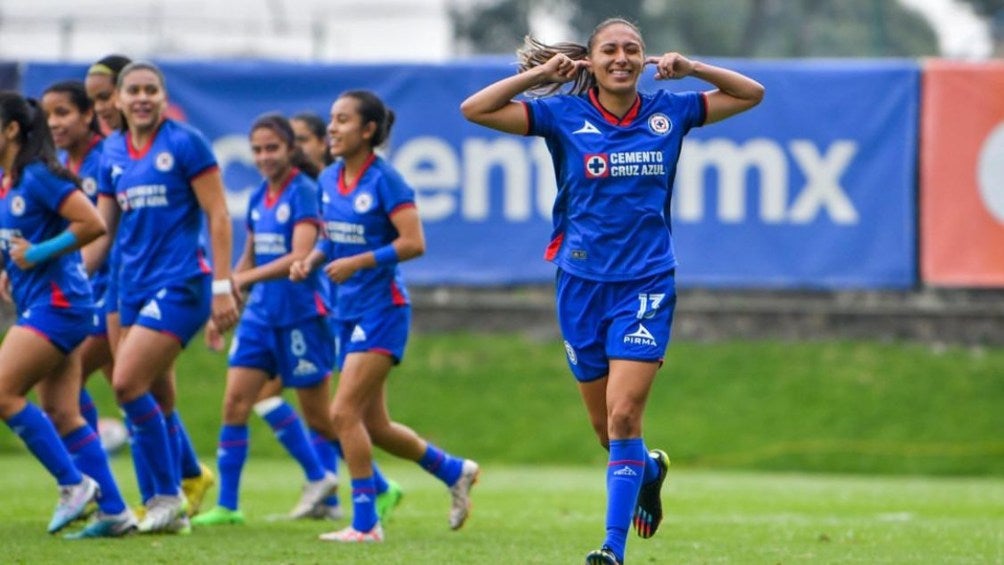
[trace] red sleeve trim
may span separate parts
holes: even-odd
[[[195,181],[198,178],[206,174],[219,170],[218,164],[212,164],[194,174],[190,176],[188,180],[190,183]]]
[[[395,214],[403,210],[408,209],[412,209],[417,207],[414,202],[405,202],[395,207],[388,213],[388,217],[392,217]]]

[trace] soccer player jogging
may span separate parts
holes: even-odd
[[[322,262],[324,274],[336,284],[335,316],[338,341],[337,366],[341,372],[330,410],[352,480],[353,520],[349,527],[320,536],[322,540],[342,542],[380,542],[385,537],[374,504],[375,490],[371,457],[373,444],[398,457],[415,461],[447,485],[451,493],[450,528],[459,530],[470,513],[470,490],[477,479],[480,467],[473,461],[456,457],[425,441],[407,426],[390,420],[386,402],[386,382],[390,369],[403,358],[410,318],[410,304],[397,263],[422,255],[425,245],[420,220],[414,204],[414,191],[388,163],[374,152],[388,137],[395,116],[375,94],[366,91],[350,91],[342,94],[332,105],[329,131],[331,154],[342,159],[324,170],[320,177],[325,238],[305,260],[293,262],[290,272],[292,280],[304,280]]]
[[[83,191],[95,205],[98,199],[97,178],[103,139],[93,105],[82,82],[76,81],[62,81],[49,86],[43,94],[42,103],[55,146],[63,151],[61,158],[62,164],[80,178]],[[97,429],[98,415],[96,407],[85,387],[89,374],[101,367],[110,383],[112,355],[108,338],[105,304],[109,267],[107,263],[96,265],[93,260],[94,254],[88,254],[85,249],[83,254],[85,270],[89,272],[95,307],[92,330],[80,347],[82,366],[82,383],[80,401],[80,411],[92,428]]]
[[[231,229],[220,173],[208,142],[198,131],[163,116],[167,103],[164,76],[152,63],[132,62],[118,76],[117,99],[126,121],[126,130],[113,133],[105,140],[99,185],[102,196],[98,206],[116,236],[119,262],[118,285],[122,336],[116,352],[113,385],[116,398],[125,413],[133,434],[133,447],[141,454],[151,474],[153,495],[145,501],[146,512],[139,525],[140,532],[185,532],[189,528],[180,491],[181,438],[168,435],[168,420],[173,410],[173,383],[168,369],[188,341],[197,333],[211,313],[216,327],[225,332],[237,322],[237,308],[230,275]],[[199,240],[203,212],[207,218],[213,261],[210,268]],[[162,409],[151,393],[153,386],[164,386],[172,394]]]
[[[460,109],[468,120],[503,132],[544,137],[552,154],[559,190],[553,210],[554,234],[545,256],[558,266],[556,287],[558,315],[570,369],[576,378],[591,424],[602,445],[608,449],[606,536],[601,548],[587,553],[586,564],[623,564],[627,532],[632,522],[642,538],[653,536],[662,519],[660,491],[669,462],[664,452],[645,448],[641,428],[646,400],[668,344],[675,302],[675,260],[670,227],[670,206],[674,175],[683,137],[690,128],[719,121],[758,105],[765,91],[759,83],[736,72],[695,61],[674,52],[646,58],[640,30],[628,21],[614,18],[598,24],[585,46],[568,43],[548,46],[529,38],[520,55],[520,72],[482,89],[463,102]],[[674,94],[664,91],[640,94],[636,86],[647,64],[656,65],[656,80],[695,77],[709,82],[715,90]],[[542,95],[525,101],[512,100],[523,92]],[[568,83],[567,94],[557,94]]]
[[[271,114],[260,117],[252,126],[250,136],[252,155],[265,180],[250,198],[247,220],[248,233],[245,248],[236,266],[233,278],[236,289],[251,292],[231,346],[218,454],[221,483],[218,506],[193,520],[197,526],[245,522],[238,508],[239,479],[247,455],[248,437],[247,421],[256,398],[269,380],[279,375],[283,384],[295,389],[309,425],[335,440],[333,425],[327,414],[330,370],[334,363],[334,341],[326,320],[329,306],[317,275],[297,284],[287,278],[292,261],[306,257],[316,243],[319,230],[319,198],[316,183],[294,165],[310,164],[294,149],[293,132],[287,120],[279,115]],[[323,468],[298,419],[289,417],[294,414],[276,414],[285,424],[280,439],[304,469],[308,482],[301,505],[303,517],[337,487],[337,478]]]
[[[151,391],[169,422],[169,435],[177,438],[181,446],[181,457],[179,463],[181,467],[182,487],[188,506],[188,512],[190,516],[198,512],[205,493],[213,485],[215,480],[210,469],[198,460],[188,434],[177,411],[173,409],[174,399],[174,370],[173,363],[165,377],[156,379]],[[84,83],[88,96],[92,102],[102,131],[110,133],[125,128],[125,119],[118,105],[117,86],[119,74],[132,60],[121,55],[108,55],[96,62],[88,69]],[[113,248],[108,262],[110,271],[103,300],[105,324],[110,350],[114,354],[120,339],[120,325],[118,305],[117,249]],[[153,497],[153,483],[149,469],[138,449],[131,452],[143,502]],[[93,413],[93,417],[98,418],[86,390],[82,388],[81,409],[85,414]],[[92,371],[85,368],[85,380]]]
[[[0,92],[0,235],[1,263],[9,279],[18,319],[0,344],[0,415],[60,485],[60,499],[47,531],[55,533],[83,514],[86,505],[97,497],[99,511],[96,521],[72,537],[118,536],[136,528],[136,521],[121,498],[97,434],[81,416],[78,407],[80,387],[80,355],[76,348],[86,338],[94,311],[91,292],[77,249],[103,235],[106,226],[72,174],[58,164],[44,113],[36,103],[13,92]],[[42,403],[52,420],[25,398],[26,392],[36,386]]]

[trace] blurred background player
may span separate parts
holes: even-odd
[[[559,190],[553,210],[554,233],[545,257],[558,265],[557,294],[558,315],[569,362],[598,440],[608,451],[606,537],[600,549],[587,553],[587,565],[614,565],[624,563],[626,536],[632,520],[640,537],[653,536],[662,519],[660,491],[669,462],[664,451],[648,451],[641,436],[644,407],[668,343],[676,300],[674,256],[669,222],[673,178],[684,134],[691,128],[715,122],[754,107],[763,97],[763,86],[739,73],[690,60],[675,52],[646,59],[640,30],[625,19],[613,18],[598,24],[586,44],[544,45],[529,38],[520,55],[520,73],[490,85],[465,100],[460,108],[468,120],[505,132],[544,137],[551,149]],[[638,94],[637,85],[646,64],[655,64],[657,80],[699,77],[717,88],[706,92]],[[658,166],[627,176],[609,175],[611,164],[602,156],[620,152],[659,153]],[[512,99],[526,91],[547,96],[521,103]],[[568,94],[553,95],[567,82],[573,82]]]
[[[324,469],[294,410],[277,396],[279,391],[270,386],[270,398],[256,401],[268,382],[296,388],[302,410],[311,429],[319,431],[333,442],[336,438],[327,410],[330,388],[330,370],[334,362],[334,342],[326,321],[328,310],[327,299],[317,276],[297,284],[288,280],[289,266],[295,260],[305,257],[315,245],[319,229],[319,198],[315,182],[297,167],[313,167],[295,147],[292,128],[284,117],[272,113],[258,118],[250,131],[251,152],[265,181],[251,196],[246,220],[247,232],[245,248],[233,271],[234,286],[241,292],[251,291],[231,345],[217,463],[220,479],[218,506],[194,519],[195,525],[240,524],[245,520],[238,508],[239,481],[248,452],[248,418],[253,407],[272,425],[283,446],[302,465],[307,481],[302,498],[290,517],[307,517],[338,485],[336,476]]]
[[[294,132],[296,145],[310,161],[314,163],[318,171],[322,170],[333,162],[333,158],[330,152],[327,139],[327,125],[321,117],[311,112],[302,112],[290,117],[290,123]]]
[[[140,532],[186,532],[189,527],[180,490],[181,444],[177,434],[169,435],[169,428],[175,428],[173,375],[169,370],[175,358],[212,313],[214,324],[224,332],[237,322],[237,309],[230,276],[231,228],[218,166],[206,139],[194,129],[164,117],[167,101],[164,76],[154,64],[134,62],[123,68],[118,77],[117,102],[126,120],[126,128],[110,135],[106,140],[99,184],[103,195],[98,205],[114,232],[119,262],[118,287],[122,336],[116,355],[112,386],[132,428],[134,445],[141,454],[153,480],[153,496],[145,501],[146,513],[139,525]],[[208,265],[200,241],[203,211],[206,215],[214,265]],[[156,383],[166,388],[159,404],[151,392]]]
[[[342,94],[333,104],[328,132],[332,155],[342,159],[324,170],[319,179],[322,191],[322,215],[326,225],[326,238],[305,260],[292,263],[291,278],[303,281],[313,269],[324,263],[324,273],[335,285],[339,380],[330,410],[352,479],[353,525],[321,536],[323,540],[343,542],[382,542],[384,534],[374,505],[375,491],[372,461],[372,443],[396,456],[414,461],[448,485],[452,497],[449,526],[458,530],[466,521],[470,508],[469,491],[478,478],[479,466],[472,460],[457,458],[426,442],[408,427],[390,420],[386,402],[386,382],[390,369],[403,358],[410,319],[410,306],[397,263],[420,256],[424,251],[424,237],[414,201],[414,192],[394,169],[374,152],[389,136],[395,115],[371,92],[353,91]]]
[[[190,516],[198,513],[205,494],[215,481],[212,471],[198,460],[188,433],[177,411],[166,409],[173,405],[174,367],[172,363],[165,378],[155,380],[151,391],[169,420],[169,434],[177,436],[181,446],[181,457],[179,463],[181,467],[182,486]],[[92,100],[101,129],[107,133],[122,130],[125,126],[125,119],[117,103],[117,85],[119,74],[132,60],[124,56],[114,54],[103,57],[89,68],[84,82],[88,97]],[[106,262],[110,271],[103,300],[105,324],[109,348],[113,357],[120,338],[120,326],[118,306],[118,280],[117,271],[117,251],[113,245]],[[143,503],[153,497],[153,481],[142,454],[134,448],[132,456]],[[97,412],[86,390],[82,390],[81,411],[97,419]],[[85,381],[92,371],[85,366]],[[143,514],[143,507],[139,507],[136,514]],[[112,374],[110,366],[105,374]]]
[[[95,430],[79,415],[80,354],[76,347],[87,337],[94,311],[91,290],[83,270],[78,249],[104,234],[106,227],[94,206],[78,188],[74,175],[58,164],[44,112],[35,102],[13,92],[0,92],[0,243],[4,270],[9,279],[18,319],[0,344],[0,415],[60,485],[60,499],[47,531],[55,534],[83,513],[87,503],[96,498],[100,508],[95,521],[73,537],[119,536],[136,528],[136,521],[122,499]],[[34,386],[49,417],[24,398]]]

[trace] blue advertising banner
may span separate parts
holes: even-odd
[[[19,86],[19,71],[17,63],[0,61],[0,90],[16,90]]]
[[[822,288],[910,287],[916,280],[915,184],[919,67],[913,62],[773,62],[723,61],[725,65],[755,77],[768,88],[762,105],[747,114],[690,132],[679,167],[674,198],[674,233],[681,265],[677,278],[682,286]],[[373,89],[397,113],[387,156],[416,189],[428,241],[428,255],[402,266],[412,283],[493,285],[551,281],[555,268],[541,259],[550,231],[550,209],[556,190],[550,158],[542,140],[501,134],[466,122],[458,111],[459,102],[478,89],[513,72],[513,66],[495,59],[435,65],[323,65],[270,62],[163,62],[169,95],[178,113],[209,136],[222,166],[238,242],[242,241],[243,216],[249,191],[259,182],[247,143],[247,129],[256,116],[268,110],[291,114],[309,109],[325,117],[338,93],[351,89]],[[75,65],[28,64],[23,77],[23,91],[36,95],[55,80],[83,76],[86,67]],[[692,79],[659,84],[647,77],[642,89],[705,90],[710,86]]]

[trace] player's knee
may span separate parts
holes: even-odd
[[[245,395],[228,393],[224,398],[223,411],[223,418],[226,423],[233,425],[246,423],[248,419],[252,405],[253,399]]]
[[[641,428],[641,415],[634,410],[626,409],[614,409],[608,416],[608,421],[607,430],[609,437],[616,438],[622,438],[639,437]]]

